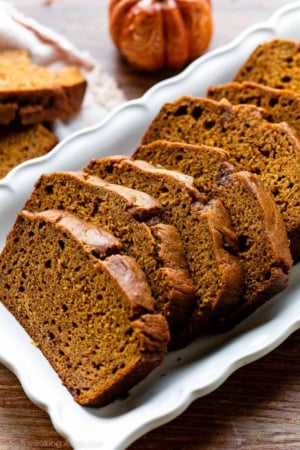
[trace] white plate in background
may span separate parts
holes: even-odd
[[[165,362],[144,381],[131,391],[128,398],[101,409],[85,408],[76,404],[55,373],[38,349],[32,345],[29,337],[7,310],[0,303],[0,361],[16,374],[25,392],[32,401],[47,411],[56,430],[68,440],[74,449],[120,450],[124,449],[143,434],[173,419],[185,410],[193,400],[207,394],[222,384],[234,370],[263,356],[275,348],[294,331],[300,327],[300,263],[293,270],[289,287],[230,332],[222,335],[199,339],[184,350],[168,354]],[[148,91],[142,98],[129,102],[117,109],[98,125],[80,132],[64,140],[48,155],[21,164],[0,182],[0,249],[3,245],[18,212],[31,192],[34,182],[41,174],[61,170],[76,170],[82,168],[91,158],[112,154],[131,154],[138,144],[144,132],[163,103],[187,94],[204,96],[209,85],[230,81],[240,66],[255,47],[264,41],[277,37],[300,40],[300,0],[279,9],[267,22],[249,28],[229,45],[208,53],[196,60],[179,75],[159,83]]]

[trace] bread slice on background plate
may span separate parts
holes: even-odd
[[[20,127],[0,127],[0,179],[3,178],[16,166],[27,160],[47,154],[59,141],[53,132],[40,123],[32,126]]]
[[[15,50],[0,52],[0,70],[1,74],[0,95],[0,124],[7,125],[15,121],[25,125],[46,122],[51,122],[57,119],[63,119],[70,118],[78,112],[82,103],[85,93],[87,85],[86,80],[77,67],[70,66],[59,69],[52,69],[31,63],[29,54],[24,50]]]

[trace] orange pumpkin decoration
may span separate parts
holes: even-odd
[[[110,26],[110,33],[113,40],[120,52],[130,64],[140,69],[154,71],[163,68],[180,68],[200,55],[205,51],[209,44],[212,36],[213,28],[211,6],[210,0],[110,0],[109,12]]]

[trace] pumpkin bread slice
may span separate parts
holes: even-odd
[[[87,85],[86,80],[77,67],[69,66],[59,69],[51,69],[31,63],[29,56],[25,51],[15,50],[0,52],[0,71],[1,75],[0,98],[0,124],[7,125],[13,121],[17,121],[24,125],[39,123],[46,121],[52,121],[56,119],[66,119],[77,113],[82,103],[85,93]]]
[[[4,177],[15,167],[25,161],[45,155],[47,153],[57,144],[58,140],[56,136],[42,124],[35,125],[24,127],[0,127],[0,178]]]
[[[179,97],[175,102],[165,104],[150,125],[143,138],[143,145],[159,139],[184,142],[192,144],[202,144],[224,148],[229,153],[229,160],[237,170],[245,170],[257,174],[265,189],[269,190],[283,216],[291,244],[291,251],[295,263],[300,260],[300,143],[287,124],[270,123],[264,119],[259,109],[254,105],[232,105],[227,101],[218,102],[205,98],[189,96]]]
[[[0,73],[4,72],[13,71],[11,70],[18,71],[23,70],[23,67],[28,66],[31,61],[27,50],[23,49],[15,49],[11,50],[2,50],[0,53]],[[18,107],[14,99],[11,99],[11,101],[7,101],[3,103],[0,103],[0,125],[8,125],[15,119]]]
[[[213,147],[164,141],[154,141],[153,143],[139,146],[133,155],[133,159],[142,159],[169,169],[175,169],[193,177],[195,186],[210,199],[216,198],[220,199],[226,208],[230,218],[232,226],[238,237],[238,255],[243,268],[245,279],[245,288],[244,299],[234,312],[228,314],[220,325],[225,328],[229,328],[248,315],[287,286],[290,275],[290,269],[292,263],[286,231],[282,217],[271,196],[262,186],[256,175],[245,171],[235,171],[232,165],[228,163],[228,156],[225,151]]]
[[[191,317],[187,324],[179,330],[172,342],[174,348],[182,346],[201,334],[212,330],[212,322],[223,316],[241,301],[244,285],[244,277],[239,259],[235,256],[236,246],[236,235],[231,229],[230,221],[225,209],[219,200],[214,200],[210,203],[205,203],[206,199],[201,195],[193,185],[193,179],[178,172],[158,168],[144,161],[135,161],[129,158],[119,157],[112,157],[92,160],[85,169],[89,173],[102,177],[109,181],[144,191],[153,196],[161,203],[163,218],[167,223],[176,225],[182,240],[190,272],[193,278],[196,289],[196,304]]]
[[[168,320],[171,330],[187,320],[195,300],[195,289],[191,278],[188,273],[187,266],[182,244],[178,233],[175,227],[162,222],[161,217],[161,206],[154,198],[144,193],[109,183],[96,177],[80,172],[58,172],[41,176],[36,185],[24,208],[31,211],[39,211],[51,209],[62,209],[70,212],[82,219],[88,221],[113,233],[122,242],[123,252],[136,259],[144,271],[153,296],[156,302],[157,311],[161,312]]]
[[[255,49],[239,69],[233,81],[251,81],[278,89],[287,89],[300,92],[300,72],[299,68],[300,56],[300,43],[292,40],[276,38],[263,43],[255,48]]]
[[[133,258],[119,254],[120,244],[114,236],[63,211],[49,210],[45,212],[33,213],[23,211],[19,214],[0,257],[0,284],[1,300],[25,329],[56,371],[77,402],[83,405],[103,406],[126,394],[128,390],[144,378],[161,362],[166,351],[169,336],[167,324],[163,316],[154,313],[154,302],[142,271]]]
[[[223,85],[210,86],[207,91],[207,97],[220,102],[224,97],[232,104],[252,104],[265,109],[265,117],[268,121],[275,122],[286,122],[300,138],[300,93],[286,89],[276,89],[260,84],[245,81],[240,83],[233,82]]]

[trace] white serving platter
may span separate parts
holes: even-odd
[[[47,411],[56,430],[69,441],[75,450],[95,449],[100,450],[119,450],[124,449],[143,434],[173,419],[184,411],[192,401],[211,392],[222,384],[236,369],[265,355],[275,348],[300,326],[300,263],[293,268],[291,281],[287,289],[230,332],[222,335],[201,338],[183,350],[167,355],[165,362],[144,381],[131,391],[128,398],[101,409],[85,408],[75,403],[39,350],[33,346],[29,337],[7,310],[0,303],[0,361],[15,373],[28,397],[36,404]],[[31,191],[34,183],[41,174],[62,170],[76,170],[82,168],[91,158],[113,154],[131,154],[138,144],[144,132],[162,104],[184,94],[205,96],[208,85],[229,82],[244,60],[258,44],[276,37],[300,40],[300,1],[296,1],[280,9],[266,22],[247,29],[229,45],[208,53],[195,61],[179,75],[159,83],[152,88],[140,99],[128,102],[114,111],[102,123],[74,134],[63,141],[48,155],[23,163],[10,172],[8,176],[0,182],[0,250],[4,245],[6,237],[18,213]]]

